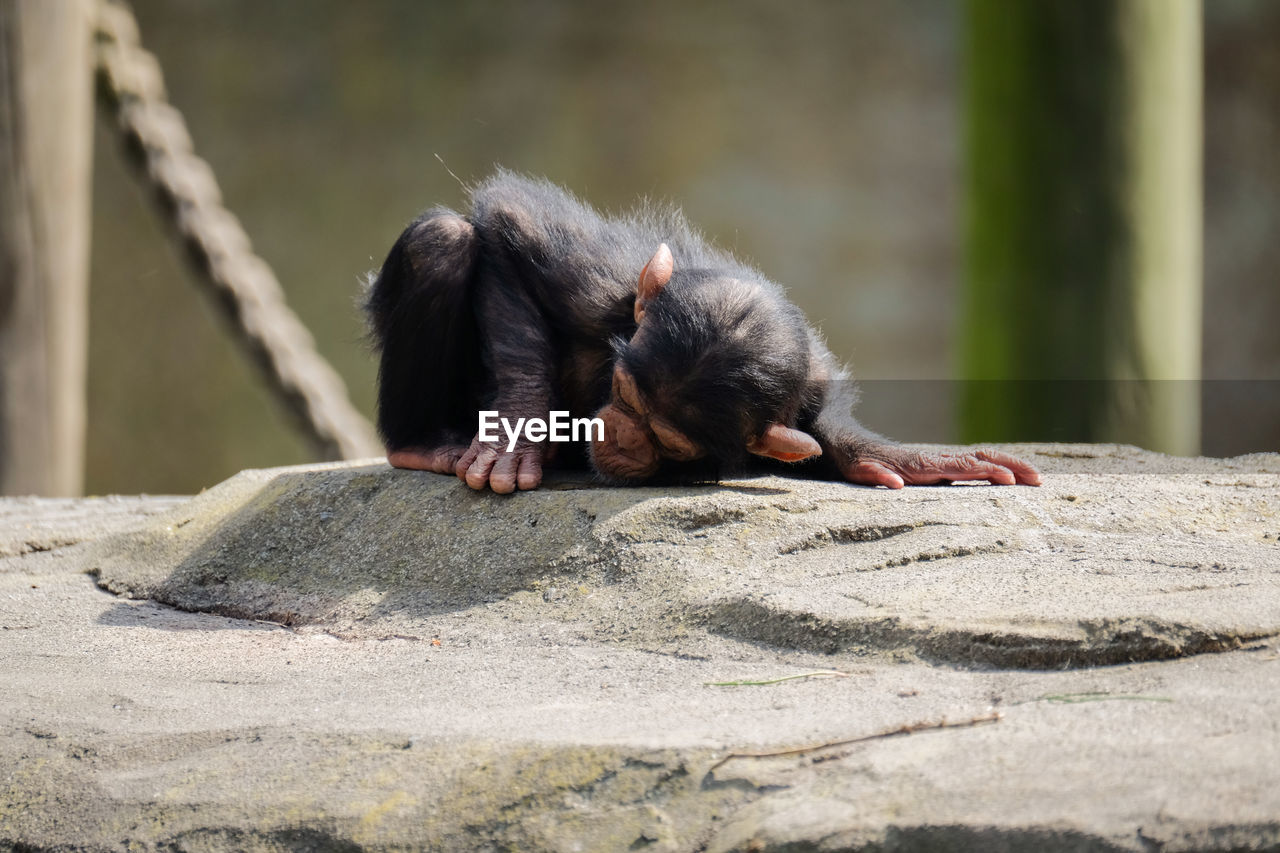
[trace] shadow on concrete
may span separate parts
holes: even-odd
[[[281,470],[232,511],[202,517],[198,499],[192,502],[190,517],[170,524],[174,536],[188,539],[176,568],[165,577],[139,583],[126,576],[132,569],[122,564],[104,572],[103,587],[187,610],[296,625],[342,616],[371,620],[397,613],[420,616],[462,609],[501,599],[545,579],[610,563],[627,541],[599,538],[596,523],[655,498],[671,496],[671,488],[596,488],[582,475],[554,472],[544,489],[505,496],[473,491],[455,478],[423,472],[396,471],[381,464],[325,470]],[[739,483],[733,490],[769,494],[778,490]],[[682,486],[682,492],[715,491],[725,486]]]

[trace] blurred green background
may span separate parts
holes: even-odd
[[[674,201],[715,241],[752,261],[787,289],[866,385],[860,416],[869,426],[904,440],[951,441],[960,274],[961,5],[950,0],[601,4],[572,0],[526,3],[302,0],[133,0],[145,44],[162,61],[171,100],[186,116],[198,150],[218,174],[227,205],[237,214],[361,409],[372,414],[375,369],[357,308],[360,278],[378,264],[406,221],[431,204],[461,205],[463,193],[436,155],[464,180],[483,178],[495,164],[550,177],[603,209],[623,209],[644,195]],[[308,456],[194,287],[144,190],[127,170],[112,129],[100,118],[96,142],[87,492],[190,493],[246,468],[303,462]],[[1204,411],[1203,451],[1222,455],[1280,447],[1280,353],[1280,121],[1280,4],[1271,0],[1207,0],[1205,7],[1205,374],[1249,407]]]

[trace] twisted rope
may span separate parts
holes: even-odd
[[[201,285],[207,289],[227,318],[236,339],[260,371],[273,395],[278,399],[322,459],[349,459],[381,455],[383,450],[369,421],[352,406],[342,379],[317,352],[311,334],[285,303],[283,291],[269,264],[254,252],[249,238],[237,218],[223,206],[220,191],[210,165],[194,153],[192,140],[180,111],[168,103],[161,68],[155,56],[141,47],[136,19],[124,0],[99,0],[95,25],[96,69],[100,101],[115,119],[131,159],[156,193],[166,217],[181,238]]]

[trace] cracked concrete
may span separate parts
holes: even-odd
[[[1044,488],[938,487],[891,492],[769,476],[689,489],[605,489],[562,475],[539,491],[500,499],[435,475],[391,471],[379,463],[249,471],[191,500],[0,501],[0,638],[5,700],[0,706],[0,850],[389,850],[396,849],[913,850],[1280,850],[1280,455],[1265,454],[1231,460],[1176,459],[1110,445],[1018,447],[1046,472]],[[832,671],[768,685],[714,685]]]

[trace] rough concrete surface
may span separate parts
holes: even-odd
[[[1280,851],[1280,455],[1181,460],[1118,446],[1015,446],[1046,474],[1042,489],[962,485],[892,491],[768,476],[697,487],[609,489],[561,474],[540,491],[504,497],[472,492],[452,478],[391,470],[379,462],[248,471],[192,499],[3,500],[0,514],[0,850],[813,850]],[[735,684],[819,672],[835,673],[763,684]]]

